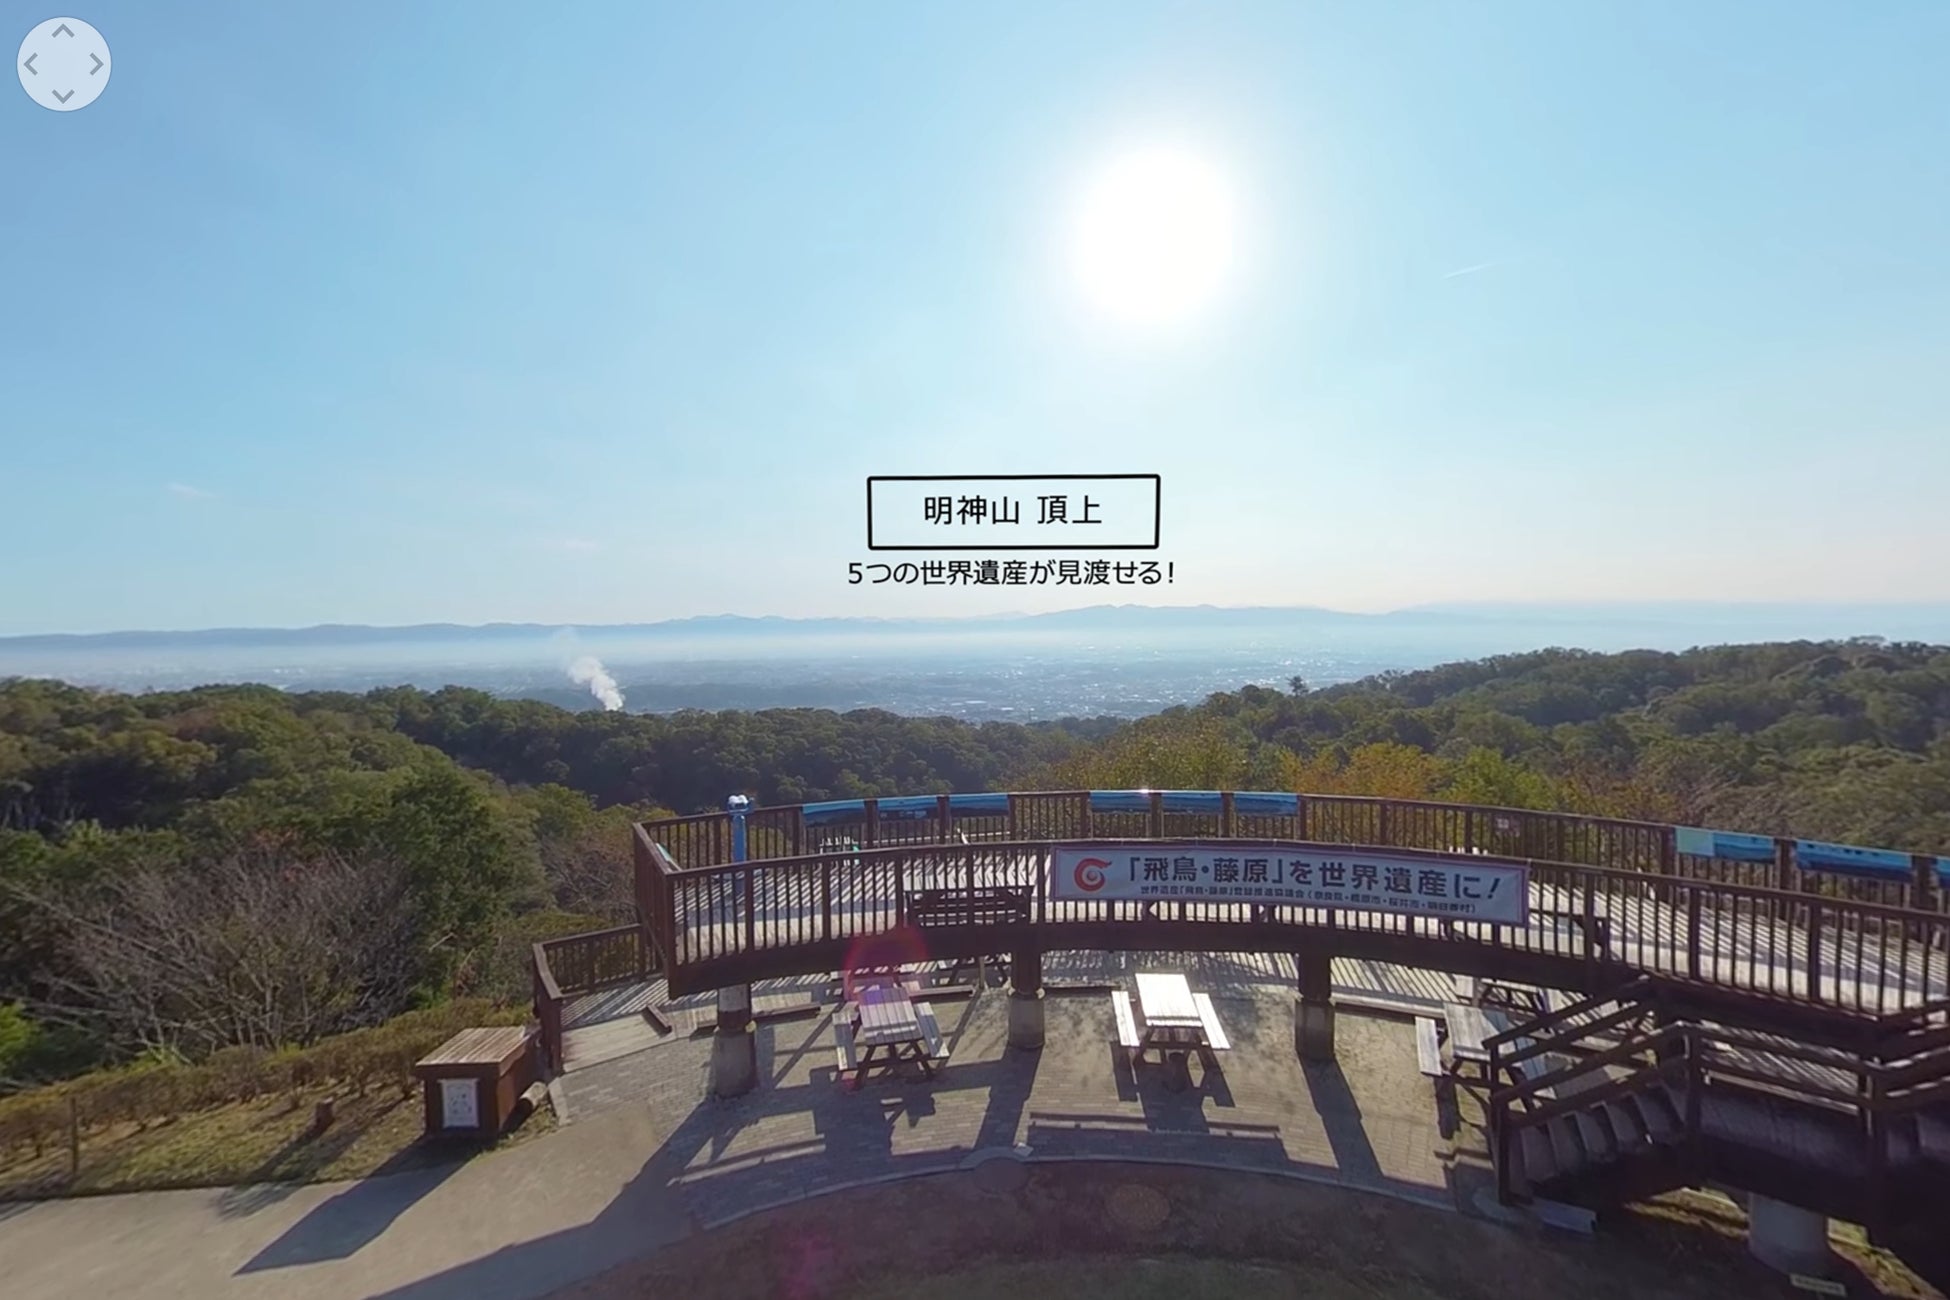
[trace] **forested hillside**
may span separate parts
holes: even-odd
[[[766,803],[1005,788],[1139,787],[1292,789],[1561,809],[1930,851],[1950,849],[1950,648],[1860,640],[1607,655],[1553,650],[1396,674],[1320,691],[1251,687],[1133,723],[1100,720],[1024,725],[803,710],[643,715],[568,710],[461,689],[292,694],[255,686],[127,696],[42,681],[0,682],[0,1087],[147,1053],[198,1056],[224,1047],[302,1044],[465,993],[520,999],[527,945],[536,937],[628,917],[628,822],[646,816],[714,808],[736,791]]]

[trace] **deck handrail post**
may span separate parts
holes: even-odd
[[[728,797],[726,805],[731,829],[731,861],[741,863],[747,861],[748,852],[746,819],[750,809],[750,799],[743,795],[733,795]]]
[[[1808,945],[1807,967],[1808,995],[1811,1002],[1819,1003],[1822,999],[1820,984],[1821,976],[1821,945],[1822,905],[1818,897],[1810,894],[1807,906]]]
[[[1689,978],[1698,980],[1700,976],[1701,939],[1700,930],[1700,892],[1697,886],[1690,881],[1683,885],[1687,896],[1687,954]]]

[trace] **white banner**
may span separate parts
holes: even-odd
[[[1049,898],[1060,900],[1184,901],[1325,907],[1523,925],[1528,921],[1527,869],[1522,865],[1476,858],[1457,859],[1338,851],[1297,853],[1224,847],[1137,843],[1052,850]]]

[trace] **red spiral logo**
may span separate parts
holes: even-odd
[[[1086,857],[1078,862],[1074,871],[1074,880],[1078,888],[1086,892],[1094,893],[1103,888],[1106,881],[1105,870],[1110,864],[1107,860]]]

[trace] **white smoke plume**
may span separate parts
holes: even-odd
[[[615,680],[596,657],[585,655],[575,660],[568,669],[569,676],[576,684],[587,686],[594,697],[601,702],[606,711],[617,711],[624,708],[624,697]]]

